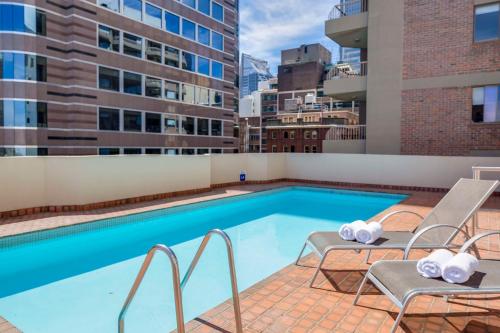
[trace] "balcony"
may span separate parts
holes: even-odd
[[[333,68],[330,71],[327,75],[324,85],[325,94],[336,99],[348,101],[357,100],[365,100],[366,98],[367,80],[368,66],[367,62],[362,62],[358,63],[352,63],[350,64],[346,63],[337,65]]]
[[[347,126],[333,126],[326,134],[325,139],[323,142],[323,149],[325,153],[339,153],[360,154],[364,154],[366,151],[366,125],[359,125]]]
[[[343,47],[362,48],[367,48],[368,16],[368,0],[354,0],[336,5],[330,13],[325,25],[325,34],[331,39]]]

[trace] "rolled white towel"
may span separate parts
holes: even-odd
[[[442,276],[443,267],[452,259],[454,255],[452,252],[445,249],[440,249],[433,252],[428,256],[419,260],[417,264],[417,270],[419,274],[426,278],[436,278]]]
[[[467,253],[459,253],[446,263],[443,268],[442,277],[446,282],[451,283],[462,283],[466,282],[479,267],[479,261],[473,256]]]
[[[339,232],[340,237],[344,240],[348,240],[350,241],[355,240],[355,232],[360,228],[366,225],[365,221],[359,220],[358,220],[347,224],[344,224],[340,227]]]
[[[371,244],[375,242],[383,233],[383,229],[381,224],[377,222],[371,222],[367,224],[366,224],[355,232],[355,237],[358,242],[366,244]]]

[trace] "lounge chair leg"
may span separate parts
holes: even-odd
[[[321,259],[321,260],[312,279],[310,283],[310,287],[312,288],[315,280],[316,279],[318,275],[321,270],[321,268],[327,256],[327,253],[325,253]]]
[[[358,301],[362,291],[368,279],[368,272],[367,272],[364,277],[357,292],[356,296],[353,302],[353,305],[356,305]]]
[[[295,265],[299,265],[299,262],[307,245],[307,242],[305,242],[303,248],[302,246],[302,250],[301,250],[299,255],[295,263]]]
[[[392,327],[391,332],[391,333],[395,333],[398,328],[401,321],[404,315],[408,305],[410,302],[410,300],[408,300],[403,306],[400,311]]]
[[[366,265],[368,262],[371,254],[371,250],[367,250],[366,256],[364,261]]]

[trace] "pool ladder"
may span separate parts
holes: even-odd
[[[223,239],[226,245],[231,281],[233,306],[234,310],[236,327],[236,333],[243,333],[241,313],[234,260],[233,248],[232,243],[228,235],[223,230],[215,229],[208,232],[203,239],[187,271],[182,280],[180,278],[179,267],[177,257],[172,249],[164,245],[156,245],[149,250],[131,289],[120,312],[118,320],[118,333],[125,333],[125,318],[127,311],[135,296],[137,291],[140,286],[156,252],[159,251],[165,254],[170,261],[172,272],[175,304],[177,328],[177,333],[185,333],[185,327],[182,300],[182,292],[193,272],[212,235],[218,235]]]

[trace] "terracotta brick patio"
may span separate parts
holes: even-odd
[[[355,293],[368,266],[363,261],[365,253],[357,254],[352,251],[340,251],[331,255],[325,264],[326,268],[317,280],[314,288],[309,288],[309,281],[318,262],[311,254],[303,259],[300,266],[290,265],[241,293],[242,312],[245,332],[336,332],[345,333],[349,332],[372,333],[389,331],[398,310],[390,301],[373,287],[367,288],[357,307],[352,305]],[[475,297],[452,298],[447,304],[441,297],[420,297],[413,302],[402,322],[399,332],[413,333],[424,332],[500,332],[500,297]],[[245,186],[214,190],[205,194],[93,211],[58,214],[48,213],[38,216],[7,219],[0,222],[0,235],[9,235],[84,222],[93,220],[223,197],[288,185],[289,183]],[[196,333],[207,332],[234,332],[234,318],[231,302],[227,301],[187,324],[188,331]],[[412,192],[407,200],[386,210],[381,215],[393,210],[407,209],[426,214],[444,194],[428,192]],[[490,198],[479,214],[479,230],[500,230],[500,196]],[[500,240],[497,235],[479,242],[482,257],[500,259]],[[419,223],[415,217],[402,215],[385,223],[386,230],[411,230]],[[401,251],[374,251],[369,261],[401,258]],[[19,332],[0,317],[0,333]],[[418,258],[423,252],[415,251],[411,257]]]

